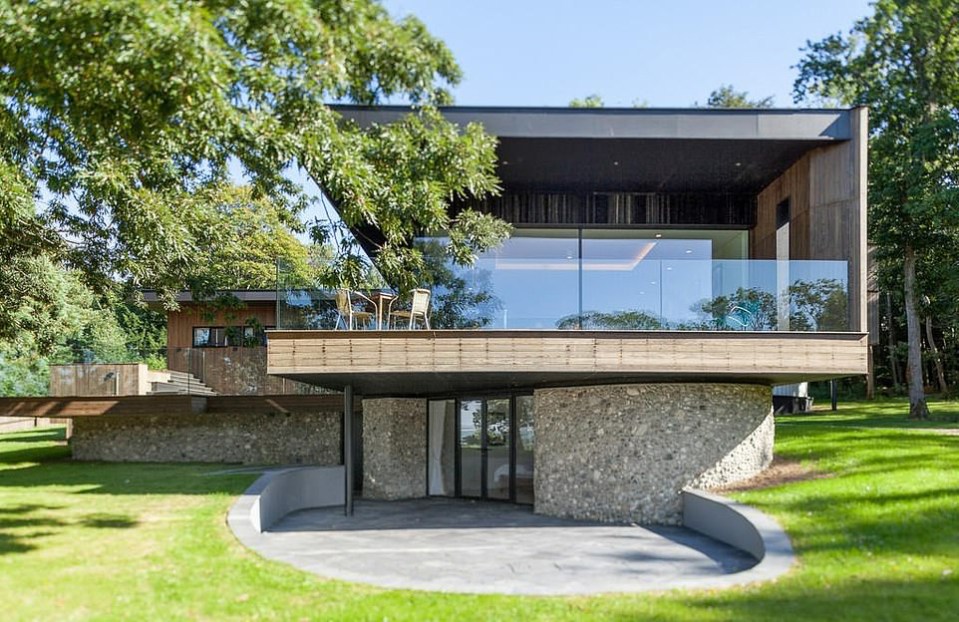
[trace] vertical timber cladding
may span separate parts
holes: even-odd
[[[849,264],[850,332],[866,332],[868,328],[866,314],[865,288],[867,267],[866,218],[868,114],[864,107],[851,110],[851,140],[815,149],[805,155],[759,193],[756,225],[750,232],[751,259],[776,259],[776,206],[788,197],[791,207],[790,240],[791,259],[846,260]]]
[[[535,512],[547,515],[582,519],[649,524],[678,524],[681,520],[681,490],[685,487],[716,487],[749,477],[765,469],[771,461],[774,432],[769,386],[731,384],[634,384],[536,390],[534,397],[534,426],[536,433]]]
[[[363,399],[363,498],[390,500],[426,497],[427,444],[427,403],[426,399],[393,398]]]

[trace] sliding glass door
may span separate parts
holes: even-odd
[[[485,497],[490,499],[511,500],[511,483],[513,475],[513,467],[511,459],[510,399],[486,399],[486,409],[484,425],[485,441],[485,474],[486,492]]]
[[[430,401],[428,411],[428,490],[430,495],[453,496],[510,501],[531,504],[533,500],[533,451],[532,396],[525,396]]]

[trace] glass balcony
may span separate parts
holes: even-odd
[[[455,266],[447,260],[442,237],[419,240],[427,260],[422,285],[432,291],[430,323],[435,329],[687,330],[726,331],[849,331],[848,265],[846,261],[717,259],[715,255],[744,255],[747,232],[704,233],[698,238],[658,238],[647,232],[556,230],[521,230],[499,248],[482,254],[471,268]],[[287,281],[278,293],[277,327],[292,329],[335,329],[338,317],[333,292],[294,286]]]

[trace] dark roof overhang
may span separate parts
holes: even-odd
[[[851,139],[851,121],[849,109],[670,109],[474,107],[445,107],[440,110],[448,120],[461,126],[476,121],[499,140],[497,173],[506,191],[708,193],[757,194],[812,149]],[[333,106],[339,113],[363,127],[394,122],[410,112],[409,106]],[[361,244],[371,252],[383,238],[374,227],[353,230]]]

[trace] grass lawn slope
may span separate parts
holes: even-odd
[[[820,475],[816,478],[729,494],[776,517],[790,534],[800,562],[789,574],[775,582],[724,591],[678,591],[654,594],[567,598],[468,596],[385,590],[323,579],[259,558],[237,543],[224,522],[228,507],[255,475],[223,474],[220,466],[72,463],[59,428],[0,435],[0,620],[464,620],[468,619],[761,620],[955,620],[959,614],[959,436],[931,428],[957,428],[957,423],[915,423],[904,420],[904,401],[844,404],[839,412],[781,418],[777,423],[777,455]],[[955,420],[959,405],[943,402],[932,404],[934,415]]]

